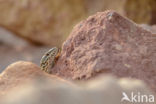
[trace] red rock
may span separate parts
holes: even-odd
[[[64,42],[61,55],[57,63],[53,69],[52,73],[57,75],[63,77],[71,79],[85,79],[92,78],[101,74],[106,73],[110,73],[115,75],[119,77],[126,77],[137,78],[142,80],[146,82],[151,88],[156,90],[155,84],[156,82],[156,38],[150,33],[152,32],[147,31],[128,19],[124,17],[113,11],[108,11],[104,12],[100,12],[90,17],[76,25],[70,35],[68,39]]]

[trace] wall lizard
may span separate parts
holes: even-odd
[[[60,55],[60,49],[56,47],[54,47],[52,48],[44,54],[42,58],[41,59],[40,64],[41,70],[46,71],[44,72],[50,73],[50,69],[53,68]]]

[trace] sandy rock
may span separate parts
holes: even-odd
[[[49,79],[53,79],[57,80],[60,79],[56,77],[51,75],[47,74],[40,70],[40,68],[34,64],[29,62],[20,61],[15,63],[14,63],[8,66],[0,75],[0,96],[6,95],[10,90],[17,87],[22,84],[27,83],[33,80],[38,79],[46,78]]]
[[[67,1],[61,0],[12,0],[0,0],[0,13],[1,11],[0,20],[0,26],[2,26],[7,29],[8,29],[13,32],[17,35],[33,43],[39,44],[54,45],[60,45],[67,35],[69,31],[73,24],[79,20],[80,18],[84,17],[84,12],[85,12],[82,0],[65,0]]]
[[[150,32],[145,30],[137,25],[131,21],[121,16],[117,13],[113,11],[108,11],[104,12],[100,12],[90,17],[76,25],[69,37],[64,43],[62,48],[62,52],[57,64],[52,71],[52,73],[62,77],[73,79],[88,79],[103,73],[111,73],[119,77],[128,77],[137,78],[142,80],[149,84],[150,87],[156,91],[155,83],[156,83],[156,44],[156,38]]]
[[[141,95],[147,95],[149,99],[149,96],[152,95],[154,99],[154,95],[142,82],[138,80],[126,79],[117,79],[111,76],[106,77],[95,79],[92,81],[81,83],[82,84],[72,85],[68,84],[57,81],[57,82],[50,81],[46,80],[42,81],[37,81],[24,86],[20,88],[17,87],[17,88],[10,92],[7,96],[2,99],[1,103],[4,104],[54,104],[79,104],[77,103],[86,104],[121,104],[121,100],[123,96],[122,93],[124,92],[130,99],[131,101],[131,97],[130,96],[133,91],[134,95],[138,95],[138,93]],[[127,101],[123,101],[122,104],[133,104]],[[146,104],[155,104],[148,101]],[[135,104],[141,104],[139,103],[132,103]],[[129,82],[131,82],[130,86]],[[138,98],[136,98],[137,100],[138,102]],[[144,101],[147,99],[143,99]]]

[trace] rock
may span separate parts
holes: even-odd
[[[152,25],[142,24],[140,26],[149,31],[153,34],[156,35],[156,25]]]
[[[61,55],[57,63],[53,69],[52,68],[52,73],[65,78],[74,79],[85,79],[92,78],[101,74],[106,73],[110,73],[115,75],[119,77],[128,77],[140,79],[146,82],[150,87],[156,91],[155,82],[156,84],[156,37],[150,32],[145,30],[133,22],[121,16],[117,13],[113,11],[108,11],[104,12],[100,12],[90,17],[76,25],[67,40],[63,43]]]
[[[73,25],[81,19],[86,17],[88,15],[93,14],[100,11],[104,11],[108,9],[113,10],[115,10],[124,15],[126,15],[133,20],[138,23],[143,23],[154,24],[156,20],[155,13],[156,12],[155,5],[155,1],[153,0],[137,0],[137,2],[134,0],[80,0],[59,0],[55,1],[51,0],[12,0],[1,0],[0,3],[0,13],[1,11],[0,20],[0,26],[1,26],[7,29],[12,32],[16,35],[32,43],[40,45],[47,45],[56,46],[54,45],[60,46],[67,36]]]
[[[36,79],[40,79],[41,80],[43,78],[51,79],[55,79],[56,81],[60,80],[61,81],[60,79],[54,76],[47,74],[40,70],[40,68],[34,64],[29,62],[20,61],[15,63],[14,63],[8,66],[0,75],[0,96],[3,96],[7,94],[11,90],[15,88],[20,86],[21,84],[25,84],[31,81]]]
[[[106,76],[101,78],[100,78],[87,82],[86,81],[81,84],[73,85],[68,84],[57,81],[51,81],[47,80],[37,81],[30,83],[19,88],[18,87],[10,92],[6,97],[2,98],[0,103],[3,104],[52,104],[74,104],[78,102],[78,103],[85,104],[121,104],[121,102],[121,100],[123,97],[122,93],[128,94],[127,95],[132,102],[131,95],[132,93],[138,97],[139,96],[146,95],[148,98],[146,103],[149,104],[154,104],[154,102],[152,103],[148,101],[150,95],[154,100],[154,92],[153,94],[145,84],[138,80],[126,79],[117,79],[114,77],[110,76]],[[132,103],[125,100],[122,103],[123,104],[132,104]],[[138,101],[139,101],[137,97],[136,99]],[[131,82],[130,86],[129,82]],[[147,99],[143,99],[144,101]],[[145,102],[140,102],[143,103]]]
[[[60,46],[60,45],[67,35],[70,29],[75,22],[79,21],[79,19],[84,17],[85,13],[85,12],[82,0],[65,0],[67,1],[61,0],[55,0],[57,1],[51,0],[12,0],[0,0],[0,13],[1,11],[0,20],[0,25],[7,29],[8,29],[17,35],[33,43],[38,44],[52,45],[53,46],[55,45]]]

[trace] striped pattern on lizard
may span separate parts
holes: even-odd
[[[40,64],[41,70],[46,71],[44,72],[50,73],[50,69],[53,68],[60,55],[60,49],[56,47],[54,47],[52,48],[44,54],[42,58],[41,59]]]

